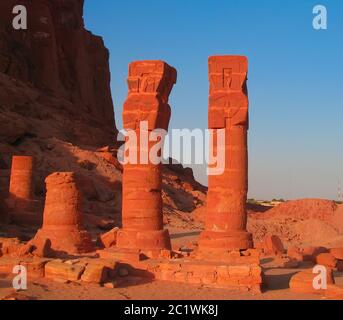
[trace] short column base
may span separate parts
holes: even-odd
[[[199,241],[199,248],[201,251],[216,252],[223,252],[245,250],[253,248],[253,241],[252,234],[245,231],[237,231],[221,232],[209,231],[205,231],[201,233]]]
[[[82,254],[92,252],[94,248],[90,234],[86,230],[82,230],[74,229],[75,230],[68,229],[64,230],[61,228],[55,230],[51,229],[39,229],[33,240],[50,240],[51,244],[51,248],[55,251],[57,255],[72,254]]]
[[[133,249],[137,249],[144,253],[148,256],[155,256],[159,254],[161,250],[171,250],[171,244],[169,232],[167,229],[163,230],[153,231],[140,231],[134,230],[122,229],[118,231],[117,238],[117,248]]]

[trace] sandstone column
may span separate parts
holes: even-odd
[[[40,218],[39,205],[39,201],[34,200],[33,168],[34,159],[30,156],[13,156],[12,161],[11,173],[10,177],[9,198],[7,202],[10,212],[10,218],[12,222],[22,224],[34,224],[39,222]]]
[[[209,152],[225,152],[225,171],[220,175],[209,175],[209,189],[207,199],[206,227],[200,238],[199,247],[201,252],[219,252],[235,250],[244,250],[252,247],[252,236],[246,231],[247,217],[246,205],[248,186],[248,156],[247,145],[248,113],[247,78],[248,62],[246,57],[238,56],[214,56],[209,58],[209,73],[210,87],[209,110],[209,129],[225,129],[225,144],[218,144],[216,138],[216,130],[213,134],[214,138],[213,149]]]
[[[33,186],[32,182],[33,174],[33,157],[27,156],[13,156],[12,161],[11,175],[10,182],[10,197],[12,198],[28,200],[32,199],[33,195]]]
[[[75,174],[70,171],[65,173],[54,173],[46,178],[46,187],[47,191],[42,228],[36,234],[34,241],[44,241],[46,238],[50,240],[52,249],[59,253],[68,254],[86,253],[92,251],[93,247],[89,233],[83,228],[82,217],[82,197],[77,187]]]
[[[150,252],[171,248],[169,232],[163,229],[162,194],[161,164],[153,164],[148,157],[150,150],[158,142],[150,142],[146,144],[138,138],[138,142],[143,142],[137,148],[138,164],[124,164],[122,215],[123,228],[118,233],[117,244],[118,248],[137,249]],[[139,61],[130,64],[128,81],[129,93],[124,106],[123,117],[124,129],[136,131],[137,137],[148,134],[155,129],[168,129],[171,112],[168,99],[173,86],[176,82],[177,74],[176,70],[162,61]],[[141,124],[145,121],[146,125],[145,130]],[[143,164],[144,157],[147,162]]]

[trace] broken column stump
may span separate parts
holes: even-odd
[[[46,186],[47,190],[43,221],[43,225],[36,235],[33,241],[41,241],[49,238],[51,244],[51,249],[60,254],[77,254],[90,252],[94,249],[90,235],[83,227],[82,197],[80,192],[77,187],[75,174],[72,172],[67,172],[63,173],[54,173],[46,178]]]

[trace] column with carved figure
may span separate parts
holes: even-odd
[[[252,247],[252,235],[247,232],[247,215],[246,206],[248,186],[248,163],[247,132],[249,127],[247,81],[248,62],[246,57],[240,56],[214,56],[209,58],[209,74],[210,86],[209,109],[209,128],[213,130],[213,140],[211,153],[216,154],[223,151],[225,158],[225,166],[223,172],[218,175],[209,175],[207,203],[206,224],[205,231],[201,234],[199,244],[199,252],[219,253],[237,250],[244,250]],[[225,141],[216,141],[216,130],[225,130]]]
[[[124,128],[135,132],[137,137],[137,163],[128,163],[124,165],[123,180],[122,227],[117,236],[117,248],[136,249],[147,252],[157,252],[164,249],[170,250],[171,246],[169,232],[163,228],[161,163],[151,162],[150,152],[160,141],[146,141],[152,131],[156,129],[168,130],[171,112],[168,100],[173,86],[176,82],[177,74],[176,70],[162,61],[138,61],[130,64],[128,81],[129,93],[124,105],[123,118]]]

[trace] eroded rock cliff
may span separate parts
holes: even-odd
[[[19,3],[26,6],[28,17],[28,30],[14,30],[12,23],[15,16],[12,12],[14,6],[19,2],[15,0],[0,0],[0,211],[7,212],[3,201],[8,195],[10,166],[12,155],[28,155],[34,157],[34,195],[43,203],[46,193],[44,181],[47,176],[57,171],[61,172],[74,171],[82,181],[80,188],[84,196],[84,209],[87,228],[95,234],[99,233],[98,228],[106,229],[121,224],[121,191],[122,169],[116,157],[116,130],[110,86],[109,53],[100,37],[95,36],[85,29],[83,19],[83,0],[24,0]],[[178,226],[191,223],[190,212],[204,203],[206,189],[196,182],[190,169],[185,170],[181,165],[163,166],[163,196],[165,219],[166,224]],[[15,228],[11,230],[20,235],[20,230]]]
[[[27,30],[15,30],[11,24],[15,16],[12,12],[13,8],[19,2],[14,0],[0,1],[0,137],[1,141],[12,144],[19,143],[23,139],[37,136],[45,138],[54,137],[77,144],[100,145],[113,143],[114,135],[116,131],[110,87],[109,53],[105,46],[101,37],[95,36],[85,29],[83,19],[83,0],[24,0],[19,3],[27,7],[28,25]]]

